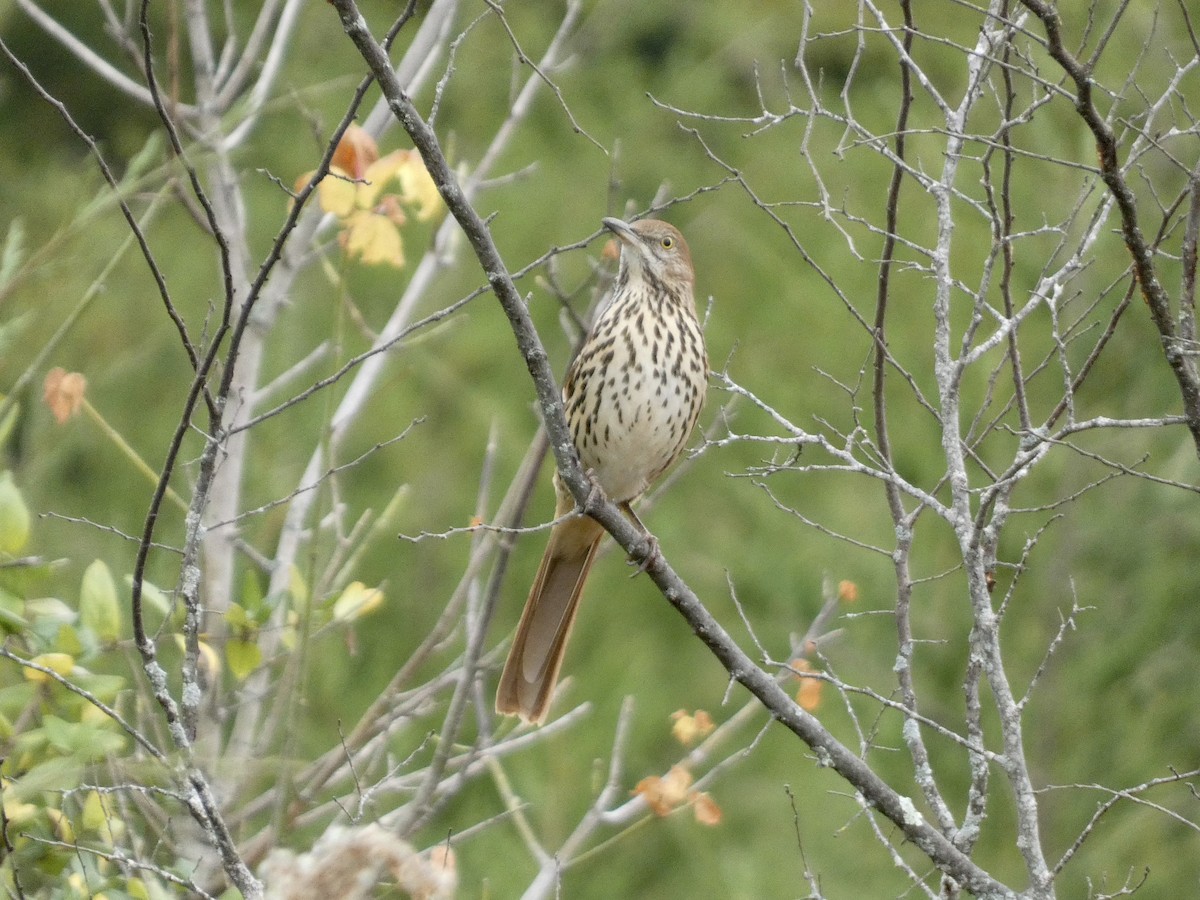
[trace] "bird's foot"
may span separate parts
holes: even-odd
[[[602,507],[607,499],[602,489],[594,476],[593,470],[587,469],[584,474],[589,479],[590,486],[588,494],[579,508],[579,512],[585,515],[591,515]]]
[[[640,562],[631,556],[626,563],[635,567],[635,571],[631,574],[631,578],[643,573],[662,555],[658,539],[648,531],[644,531],[643,536],[645,540],[645,549],[642,553]]]

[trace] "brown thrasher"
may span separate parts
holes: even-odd
[[[620,263],[614,286],[567,373],[562,391],[567,423],[582,466],[602,492],[640,526],[630,505],[681,456],[703,406],[707,382],[707,356],[693,298],[694,272],[687,244],[673,225],[649,219],[630,224],[611,217],[602,221],[620,243]],[[539,723],[544,719],[559,672],[584,583],[605,531],[587,515],[577,515],[555,524],[519,623],[498,688],[496,711]],[[556,519],[576,509],[575,500],[555,473]]]

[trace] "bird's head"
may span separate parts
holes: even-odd
[[[618,219],[609,217],[602,220],[605,227],[615,235],[621,245],[620,266],[626,278],[635,279],[641,277],[671,286],[686,286],[689,299],[694,280],[694,272],[689,249],[682,235],[674,226],[659,220],[640,220],[631,224]]]

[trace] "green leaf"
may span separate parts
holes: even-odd
[[[80,596],[80,609],[81,625],[90,630],[102,643],[109,644],[115,642],[121,635],[121,622],[120,605],[116,585],[110,570],[103,560],[97,559],[90,564],[83,575]]]
[[[23,219],[16,217],[11,220],[2,250],[0,250],[0,289],[4,288],[14,277],[25,255],[25,232]]]
[[[129,161],[120,183],[123,189],[133,187],[133,183],[147,171],[161,162],[161,155],[163,140],[161,133],[152,130],[143,146]]]
[[[61,624],[58,629],[53,645],[53,650],[76,657],[83,656],[85,649],[84,645],[77,630],[71,624]]]
[[[253,572],[248,569],[244,575],[240,604],[252,620],[256,622],[262,619],[261,614],[264,610],[264,597],[261,585]]]
[[[64,565],[68,561],[60,559],[47,562],[41,559],[26,557],[0,565],[0,587],[20,597],[27,598],[48,593],[52,588],[54,571]]]
[[[5,795],[21,801],[28,801],[44,791],[62,791],[74,788],[79,785],[83,770],[83,766],[78,760],[67,757],[51,757],[37,764],[22,775],[17,776],[9,783],[5,785]]]
[[[9,436],[12,432],[17,421],[21,408],[20,402],[13,401],[0,421],[0,446],[3,446],[7,441]],[[0,353],[3,353],[3,348],[0,346]],[[0,396],[0,403],[4,398]]]
[[[23,679],[19,682],[0,688],[0,710],[10,717],[18,716],[21,712],[33,699],[37,688]]]
[[[69,624],[75,622],[78,617],[76,612],[70,606],[60,599],[52,597],[29,599],[25,604],[25,616],[31,620],[45,620],[62,624]]]
[[[123,736],[105,725],[89,722],[70,722],[51,715],[45,715],[43,719],[43,727],[51,745],[65,754],[87,760],[93,760],[117,753],[125,747],[125,741]]]
[[[177,627],[182,627],[185,612],[183,604],[175,604],[163,590],[147,580],[143,579],[142,584],[142,592],[143,610],[152,610],[162,617],[164,621],[172,619]],[[132,575],[125,575],[122,580],[126,590],[124,597],[132,597]]]
[[[292,608],[301,613],[305,612],[308,607],[309,593],[307,584],[299,568],[293,564],[289,571],[289,585],[288,589],[292,598]]]
[[[242,681],[258,668],[262,661],[262,652],[256,643],[238,639],[231,639],[226,642],[225,649],[226,660],[230,671],[238,681]]]
[[[78,686],[88,691],[103,702],[111,704],[116,701],[118,694],[128,686],[128,682],[125,676],[94,673],[81,674],[77,672],[73,679]]]
[[[6,471],[0,474],[0,553],[16,555],[23,549],[29,538],[31,521],[30,514],[20,491],[12,481],[11,473]]]
[[[253,623],[245,608],[237,602],[231,602],[228,607],[224,617],[226,621],[232,628],[245,630],[252,627]]]
[[[30,624],[23,616],[24,608],[24,601],[0,587],[0,630],[10,634],[18,634],[29,628]]]

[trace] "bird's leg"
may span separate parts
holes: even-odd
[[[618,505],[619,507],[635,526],[639,528],[647,542],[642,561],[638,563],[632,557],[627,561],[631,565],[636,565],[636,570],[631,577],[644,573],[660,553],[659,541],[647,528],[633,510],[629,502],[625,502]]]
[[[588,480],[590,485],[589,491],[582,504],[578,505],[578,512],[584,515],[591,516],[593,512],[601,507],[605,502],[607,498],[595,477],[594,470],[589,468],[585,470],[585,476]]]

